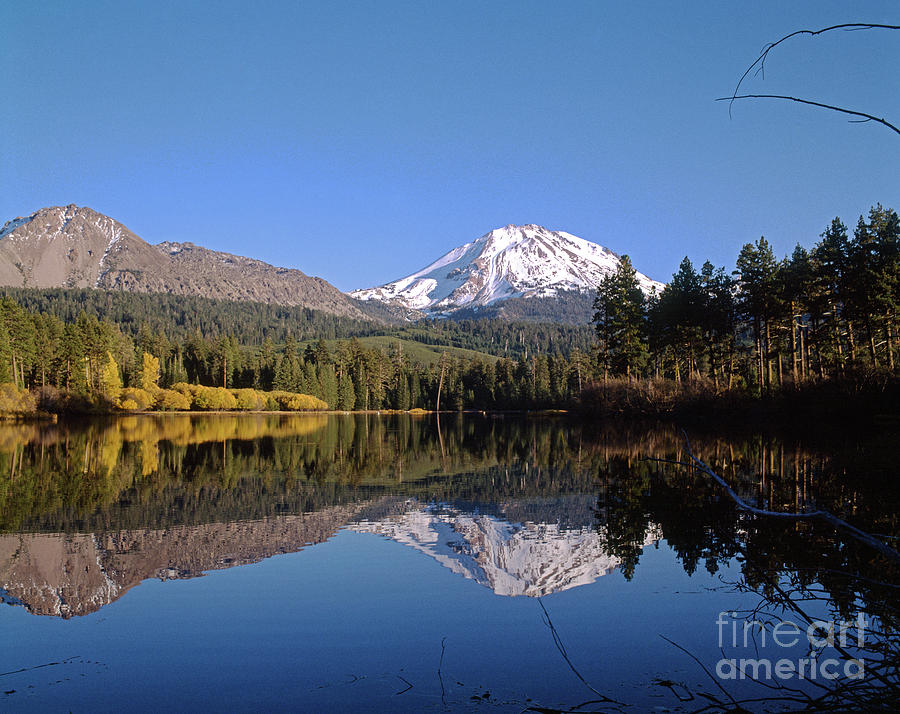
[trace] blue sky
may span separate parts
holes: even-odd
[[[0,222],[48,205],[75,203],[109,214],[150,242],[188,241],[301,269],[346,290],[380,284],[410,273],[452,248],[508,223],[535,223],[570,232],[630,255],[640,271],[666,281],[684,255],[731,267],[741,244],[765,235],[783,255],[799,242],[810,246],[836,214],[850,225],[876,201],[900,210],[900,136],[876,124],[851,124],[841,115],[776,101],[743,102],[729,109],[714,98],[731,93],[739,76],[766,43],[796,29],[859,21],[900,24],[897,2],[558,2],[235,2],[114,2],[18,2],[1,9]],[[900,124],[900,31],[871,31],[798,38],[773,52],[765,75],[745,85],[753,93],[789,94],[866,111]]]

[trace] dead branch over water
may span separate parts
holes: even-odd
[[[686,452],[691,460],[690,462],[653,458],[648,460],[678,465],[698,470],[710,477],[720,485],[740,509],[755,515],[765,517],[792,520],[821,520],[830,524],[834,527],[845,532],[855,539],[864,543],[895,562],[900,563],[900,553],[871,535],[859,529],[825,510],[799,513],[795,512],[781,512],[757,508],[748,503],[737,494],[726,481],[701,460],[692,453],[690,441],[685,432]]]

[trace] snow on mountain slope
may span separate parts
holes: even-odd
[[[474,241],[454,249],[427,267],[409,276],[379,287],[357,290],[350,295],[362,301],[375,300],[434,313],[450,312],[460,308],[486,305],[512,297],[553,297],[560,291],[594,291],[602,278],[616,270],[620,261],[618,256],[608,249],[565,232],[551,231],[536,224],[520,226],[510,225],[492,231]],[[647,293],[662,290],[662,284],[638,273],[639,286]]]
[[[554,523],[512,523],[488,515],[467,513],[451,508],[424,505],[410,500],[408,512],[378,521],[363,521],[346,526],[349,531],[381,535],[429,556],[451,571],[491,589],[498,595],[539,597],[589,583],[618,569],[620,560],[606,551],[600,534],[592,528],[565,529]],[[646,541],[645,546],[657,540],[659,536],[654,533]]]

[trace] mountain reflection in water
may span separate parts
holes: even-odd
[[[563,528],[557,523],[512,523],[489,515],[477,514],[439,505],[420,505],[411,502],[411,509],[402,515],[378,521],[364,521],[350,525],[351,530],[382,535],[431,557],[448,569],[489,588],[497,595],[539,597],[589,583],[616,570],[621,561],[607,551],[605,539],[593,528],[586,526],[577,529]],[[655,534],[649,534],[645,546],[656,540]]]
[[[600,534],[586,526],[577,530],[561,529],[558,524],[511,523],[492,517],[410,501],[401,504],[410,510],[401,515],[378,521],[353,521],[360,514],[360,506],[337,506],[306,514],[273,517],[260,520],[173,527],[165,530],[134,530],[89,534],[9,534],[0,536],[0,587],[11,601],[23,605],[34,614],[68,617],[89,614],[112,602],[149,577],[164,580],[198,577],[209,571],[250,564],[278,554],[294,552],[329,539],[342,526],[357,532],[383,535],[431,557],[454,572],[477,581],[500,595],[541,596],[585,584],[615,570],[620,561],[606,552]]]
[[[412,548],[501,595],[541,596],[586,584],[617,569],[631,577],[645,547],[664,538],[689,573],[702,563],[711,573],[742,550],[753,564],[778,565],[775,570],[827,568],[839,562],[871,560],[871,553],[838,543],[827,529],[808,524],[765,524],[744,518],[706,479],[645,457],[679,458],[683,440],[672,428],[610,428],[551,418],[446,417],[440,425],[433,417],[296,415],[196,416],[129,417],[76,425],[17,425],[0,427],[0,579],[5,598],[38,614],[68,617],[95,612],[147,578],[189,578],[291,552],[328,540],[341,528],[382,536]],[[866,479],[850,477],[859,453],[833,454],[758,436],[737,440],[695,437],[694,449],[751,500],[773,509],[800,510],[817,505],[841,512],[874,532],[891,533],[896,493],[883,488],[883,473],[867,464]]]

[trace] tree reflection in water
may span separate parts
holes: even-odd
[[[814,711],[894,711],[900,701],[900,635],[898,631],[900,572],[897,560],[821,521],[786,520],[745,513],[704,473],[654,461],[656,468],[639,479],[628,457],[611,457],[601,472],[602,485],[597,508],[598,531],[605,535],[608,551],[622,559],[625,576],[632,577],[643,551],[640,538],[651,528],[657,528],[690,574],[702,563],[711,574],[735,558],[741,563],[741,579],[725,583],[738,592],[755,595],[756,607],[729,615],[741,620],[736,632],[750,631],[753,645],[749,666],[723,648],[722,658],[732,663],[720,669],[684,650],[710,676],[710,687],[694,691],[683,682],[673,691],[683,702],[704,702],[691,708],[697,711],[740,711],[784,707]],[[888,488],[892,472],[888,460],[860,459],[861,449],[828,458],[756,439],[756,455],[747,447],[722,449],[720,444],[704,444],[702,458],[718,472],[729,473],[744,498],[752,499],[757,508],[792,513],[825,508],[890,544],[897,544],[896,489]],[[853,674],[832,679],[793,676],[774,677],[752,663],[760,660],[759,638],[772,642],[777,628],[790,621],[814,634],[806,658],[810,669],[827,657],[837,660],[830,671]],[[732,693],[721,672],[758,684],[756,693],[739,696]],[[770,648],[765,657],[772,664],[783,654]],[[676,453],[653,458],[683,461],[686,456]],[[829,641],[827,626],[835,623],[837,632]],[[759,469],[756,483],[752,482],[753,464]],[[841,637],[840,623],[846,623],[847,637]]]

